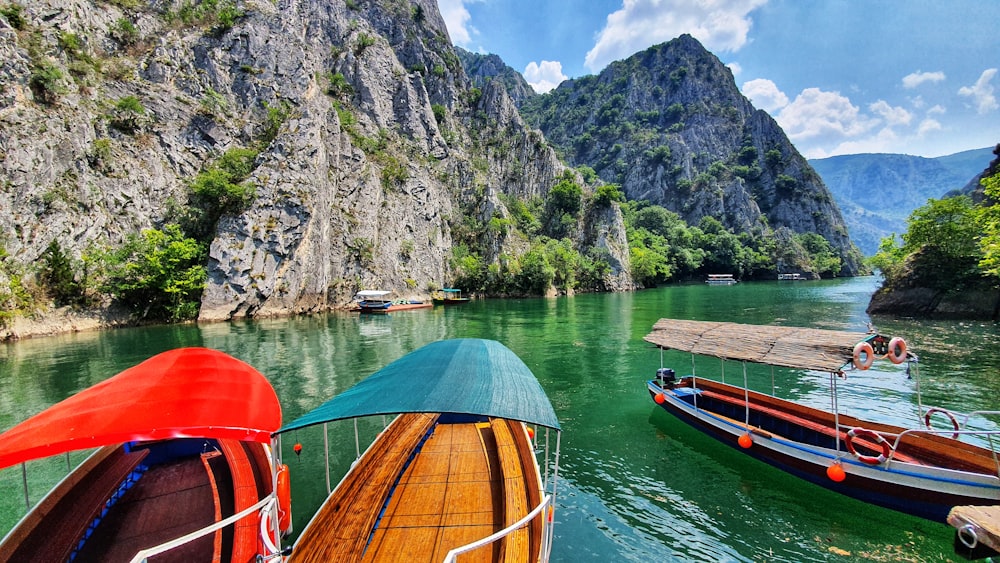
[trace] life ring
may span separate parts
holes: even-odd
[[[871,465],[879,465],[885,463],[892,451],[891,446],[887,440],[879,434],[863,428],[855,427],[850,430],[847,434],[846,444],[848,451],[862,462]],[[882,453],[878,456],[871,456],[859,454],[856,450],[853,444],[853,439],[858,436],[872,440],[877,444],[881,445]]]
[[[907,346],[905,340],[899,337],[893,337],[889,342],[888,347],[887,356],[890,361],[895,364],[900,364],[906,361],[907,353]]]
[[[857,369],[866,370],[870,368],[874,360],[874,352],[870,343],[862,341],[856,344],[853,350],[853,364]],[[864,353],[864,359],[860,358]]]
[[[290,533],[291,525],[291,510],[290,506],[291,502],[290,483],[289,468],[287,464],[282,464],[279,469],[277,475],[277,492],[279,529],[284,534]]]
[[[954,415],[949,410],[934,407],[929,409],[926,413],[924,419],[926,428],[929,430],[934,430],[931,424],[931,415],[938,412],[944,413],[950,420],[955,432],[952,436],[952,439],[959,439],[959,434],[960,426]]]

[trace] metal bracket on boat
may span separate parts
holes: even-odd
[[[976,548],[978,544],[978,540],[975,526],[971,522],[957,528],[957,536],[959,540],[963,545],[971,550]]]

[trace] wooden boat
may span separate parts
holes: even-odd
[[[392,300],[385,298],[392,292],[381,290],[363,290],[355,293],[355,298],[358,310],[363,313],[385,312],[392,306]]]
[[[660,348],[744,362],[744,386],[734,385],[691,375],[677,379],[673,370],[660,367],[656,377],[646,383],[652,400],[682,421],[731,446],[787,472],[827,488],[864,501],[943,523],[950,509],[957,505],[1000,505],[1000,468],[994,451],[969,442],[976,435],[990,444],[1000,432],[968,429],[969,417],[986,412],[962,414],[939,408],[925,408],[920,413],[925,426],[909,428],[863,420],[839,412],[838,389],[847,369],[867,370],[876,358],[887,358],[896,363],[912,362],[907,368],[916,379],[915,356],[907,350],[905,340],[870,333],[661,319],[644,339]],[[828,411],[810,407],[746,388],[746,366],[748,362],[829,373],[832,410]],[[930,428],[932,417],[950,420],[952,427],[942,431]]]
[[[461,553],[461,561],[547,562],[552,538],[552,517],[558,472],[559,424],[550,404],[533,374],[515,354],[497,341],[471,339],[435,341],[391,363],[354,386],[279,430],[279,434],[326,422],[376,415],[399,414],[357,460],[307,525],[293,547],[288,562],[369,561],[453,561]],[[545,482],[543,482],[527,424],[545,427]],[[549,464],[548,430],[556,434],[554,462]]]
[[[279,553],[279,529],[291,531],[287,465],[277,469],[270,452],[271,433],[281,426],[281,410],[274,390],[263,376],[249,365],[220,352],[203,348],[184,348],[161,353],[55,405],[0,434],[0,469],[20,464],[24,476],[30,461],[82,449],[98,448],[33,507],[0,543],[0,561],[140,561],[155,555],[153,561],[246,561]],[[25,476],[25,498],[28,503],[29,493]]]
[[[706,281],[710,285],[733,285],[737,283],[737,281],[732,274],[709,274]]]
[[[432,299],[435,304],[446,305],[463,304],[468,302],[470,298],[463,297],[460,289],[450,288],[445,288],[432,293]]]

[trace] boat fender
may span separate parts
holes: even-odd
[[[907,346],[905,340],[899,337],[893,337],[888,344],[887,356],[890,361],[895,364],[900,364],[906,361],[907,351]]]
[[[291,501],[289,468],[287,464],[282,464],[278,471],[277,478],[277,489],[278,511],[279,529],[284,534],[290,533],[291,527]]]
[[[862,370],[867,370],[872,366],[874,359],[874,352],[872,346],[867,342],[858,342],[853,349],[853,364],[855,368]]]
[[[945,414],[950,420],[955,432],[952,436],[952,439],[959,439],[959,434],[960,426],[954,414],[947,410],[946,409],[934,407],[929,409],[926,413],[924,419],[926,428],[929,430],[934,430],[931,424],[931,416],[935,413],[939,412]]]
[[[871,465],[879,465],[885,463],[892,451],[891,445],[883,436],[873,431],[858,427],[854,427],[847,434],[846,446],[849,452],[862,462]],[[859,454],[856,450],[853,444],[854,437],[862,437],[873,441],[881,446],[882,452],[879,456],[871,456]]]

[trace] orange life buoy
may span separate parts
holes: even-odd
[[[883,436],[870,430],[858,427],[854,427],[848,432],[846,443],[848,451],[862,462],[871,465],[878,465],[886,462],[892,451],[891,445]],[[853,444],[853,439],[858,436],[872,440],[881,446],[882,452],[879,456],[871,456],[859,454],[856,450]]]
[[[870,368],[874,360],[874,352],[870,343],[866,342],[858,342],[853,349],[853,363],[856,369],[865,370]],[[865,357],[862,359],[862,353]]]
[[[890,361],[895,364],[900,364],[906,361],[907,351],[907,346],[905,340],[899,337],[893,337],[889,342],[888,347],[887,356]]]
[[[944,413],[950,420],[955,432],[952,436],[953,439],[958,439],[959,435],[960,426],[954,415],[949,410],[934,407],[929,409],[928,410],[925,415],[925,425],[928,430],[934,430],[930,422],[932,414],[939,412]]]
[[[291,528],[291,510],[290,506],[291,502],[290,485],[289,468],[287,464],[282,464],[278,470],[277,479],[277,492],[279,523],[279,528],[281,532],[287,534]]]

